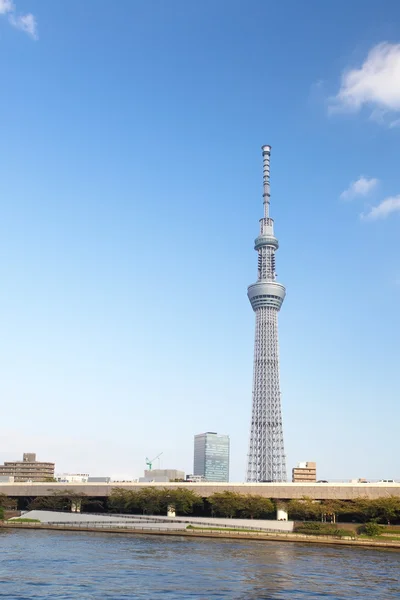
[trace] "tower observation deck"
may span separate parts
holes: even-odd
[[[274,234],[274,221],[269,217],[270,199],[270,162],[271,146],[266,145],[262,147],[263,165],[263,192],[264,216],[260,221],[260,233],[255,242],[255,249],[258,253],[258,281],[248,287],[248,296],[256,317],[254,355],[252,406],[251,426],[247,470],[247,482],[260,482],[264,481],[281,482],[286,481],[286,472],[281,407],[279,371],[278,314],[285,297],[286,291],[284,286],[276,281],[275,262],[275,253],[279,246],[278,241]]]

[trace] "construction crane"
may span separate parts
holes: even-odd
[[[152,470],[152,465],[156,459],[157,459],[164,453],[162,452],[154,458],[150,460],[146,457],[145,462],[146,460],[146,465],[147,465],[149,470]]]

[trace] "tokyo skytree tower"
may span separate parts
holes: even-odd
[[[276,482],[286,481],[286,472],[281,407],[279,373],[278,325],[278,314],[286,294],[285,287],[276,281],[275,264],[275,253],[279,245],[274,233],[274,224],[269,215],[270,201],[270,160],[271,146],[266,145],[262,147],[263,165],[263,192],[264,216],[260,221],[260,233],[255,242],[255,249],[258,253],[258,281],[248,287],[248,296],[256,317],[253,378],[252,411],[247,473],[247,482],[271,481]]]

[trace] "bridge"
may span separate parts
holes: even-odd
[[[79,494],[92,498],[107,498],[115,487],[135,491],[148,487],[169,488],[183,487],[189,489],[206,498],[216,492],[228,491],[243,494],[253,494],[276,500],[300,499],[306,497],[316,500],[350,500],[358,498],[376,499],[391,496],[400,496],[400,483],[280,483],[188,483],[184,482],[152,483],[115,482],[105,483],[71,483],[34,482],[30,483],[0,483],[0,494],[17,498],[48,497],[59,494],[63,491],[75,494]]]

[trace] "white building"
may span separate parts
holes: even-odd
[[[87,483],[89,478],[89,474],[57,474],[55,477],[56,481],[62,483]]]

